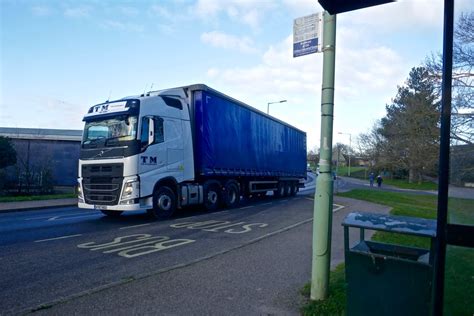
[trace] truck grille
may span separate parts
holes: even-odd
[[[92,165],[82,165],[83,188],[85,201],[87,204],[102,205],[117,205],[119,200],[123,181],[123,164],[96,164]]]

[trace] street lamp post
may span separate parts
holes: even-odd
[[[286,100],[279,100],[281,101],[272,102],[268,102],[267,105],[267,114],[269,114],[269,108],[270,104],[283,103],[288,101]]]
[[[338,132],[338,134],[350,135],[349,136],[349,142],[350,140],[349,147],[349,160],[348,171],[348,175],[350,178],[351,172],[351,135],[350,133],[346,133]]]

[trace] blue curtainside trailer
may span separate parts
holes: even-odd
[[[302,131],[221,93],[204,86],[200,86],[201,90],[193,90],[195,127],[195,163],[196,173],[202,176],[213,176],[217,175],[240,176],[289,177],[306,178],[306,133]]]

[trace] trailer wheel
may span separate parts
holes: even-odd
[[[229,181],[225,184],[222,196],[223,198],[223,203],[226,208],[232,208],[237,207],[240,201],[240,191],[238,186],[236,182],[234,181]]]
[[[208,182],[203,185],[204,197],[204,204],[205,208],[209,211],[214,211],[218,209],[221,201],[221,194],[219,184],[215,182]]]
[[[292,196],[296,196],[298,189],[297,185],[294,181],[292,184],[291,182],[291,191],[290,195]]]
[[[256,194],[256,198],[259,199],[263,199],[267,196],[267,192],[259,192]]]
[[[276,192],[275,190],[274,192],[276,197],[279,198],[283,197],[285,193],[285,183],[283,182],[279,182],[277,188]]]
[[[284,186],[284,196],[286,197],[291,196],[291,190],[292,192],[291,186],[292,188],[291,183],[287,182],[286,182]]]
[[[118,217],[124,212],[120,211],[103,210],[102,210],[100,211],[107,216],[112,217]]]
[[[173,191],[167,186],[163,186],[158,188],[158,190],[155,189],[153,196],[153,209],[149,213],[153,218],[158,219],[166,219],[172,216],[176,209],[176,197]]]

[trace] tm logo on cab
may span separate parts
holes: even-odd
[[[151,156],[141,156],[141,164],[144,165],[157,165],[157,157]]]

